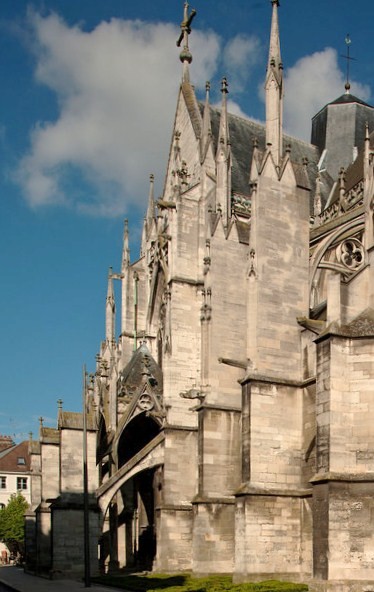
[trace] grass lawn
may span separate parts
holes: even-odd
[[[157,574],[135,574],[133,575],[107,575],[91,579],[95,583],[99,583],[107,586],[111,586],[132,592],[160,592],[164,591],[169,592],[304,592],[308,590],[308,586],[304,584],[275,581],[275,580],[253,583],[233,584],[231,576],[222,576],[220,575],[201,578],[195,578],[186,574],[175,575]]]

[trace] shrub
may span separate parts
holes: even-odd
[[[158,574],[153,574],[149,575],[117,575],[119,576],[108,575],[93,579],[93,581],[109,586],[114,586],[118,588],[135,592],[162,592],[166,590],[169,592],[304,592],[308,590],[308,586],[301,583],[296,583],[284,582],[273,580],[251,583],[233,584],[231,576],[224,576],[218,575],[201,578],[195,578],[185,574],[176,575]]]

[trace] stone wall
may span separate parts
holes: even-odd
[[[49,444],[43,443],[41,447],[41,466],[42,474],[49,477],[42,479],[42,499],[45,500],[57,497],[60,491],[60,463],[59,454],[60,456],[59,444]]]
[[[277,578],[283,578],[299,580],[311,573],[312,568],[311,555],[312,527],[310,505],[310,498],[290,497],[275,495],[247,495],[238,498],[236,508],[235,581]]]
[[[171,295],[171,354],[165,354],[163,362],[164,380],[164,389],[163,398],[164,404],[168,409],[168,423],[173,425],[196,426],[198,417],[190,410],[194,405],[194,401],[181,398],[180,393],[200,384],[198,371],[200,354],[200,297],[198,293],[198,286],[183,281],[173,281]]]
[[[297,187],[291,163],[287,165],[280,181],[271,158],[269,157],[257,181],[257,189],[252,196],[253,224],[251,230],[251,247],[255,253],[254,266],[255,280],[249,293],[248,310],[249,331],[248,336],[248,351],[254,367],[260,374],[281,376],[288,379],[300,380],[301,372],[301,352],[300,329],[296,322],[297,317],[308,315],[309,192]]]
[[[53,509],[52,524],[53,522],[53,558],[52,573],[53,577],[83,577],[85,570],[84,559],[85,561],[84,546],[84,527],[83,508],[73,508],[71,503],[64,508]],[[99,513],[91,511],[89,517],[89,537],[90,559],[90,570],[92,576],[98,575],[98,554],[97,543],[99,536]]]
[[[247,396],[250,400],[248,416],[242,420],[248,422],[250,427],[243,426],[250,434],[249,446],[242,453],[248,456],[250,481],[254,483],[261,484],[265,487],[276,488],[280,487],[290,489],[305,486],[302,469],[303,461],[303,389],[291,386],[255,381],[251,383]]]
[[[51,533],[51,513],[49,508],[42,505],[38,509],[36,515],[37,551],[37,569],[38,573],[48,573],[51,568],[52,562]]]
[[[203,405],[199,411],[199,497],[220,497],[232,495],[240,485],[241,461],[241,415],[239,411],[227,408]]]
[[[177,429],[170,426],[165,429],[165,440],[164,463],[162,490],[162,503],[168,505],[173,504],[177,505],[184,504],[189,504],[197,492],[197,432],[186,429]]]
[[[60,459],[61,467],[61,493],[81,493],[83,490],[83,434],[82,430],[66,429],[61,429],[61,436]],[[98,484],[98,478],[96,466],[96,432],[87,432],[87,448],[88,488],[90,492],[94,492]]]
[[[234,566],[234,549],[235,505],[234,500],[228,501],[218,499],[213,501],[196,501],[194,505],[193,528],[193,574],[200,575],[214,573],[232,573]]]
[[[157,548],[157,552],[154,564],[154,571],[174,573],[172,572],[190,571],[192,568],[192,507],[169,507],[165,506],[156,510]]]
[[[373,502],[374,484],[374,427],[371,419],[374,412],[374,403],[372,393],[372,378],[374,371],[374,341],[370,339],[350,339],[331,335],[318,344],[317,405],[317,475],[313,478],[314,488],[314,568],[316,577],[332,580],[350,579],[363,580],[374,579],[374,506]]]

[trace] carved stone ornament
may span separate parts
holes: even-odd
[[[248,276],[251,277],[251,276],[256,277],[257,275],[255,263],[255,249],[251,248],[249,255],[249,269]]]
[[[154,407],[154,403],[151,396],[145,393],[139,397],[138,402],[137,404],[139,408],[145,411],[149,411]]]
[[[336,254],[338,262],[344,266],[352,271],[356,271],[362,267],[365,263],[365,250],[363,245],[358,239],[354,238],[350,238],[345,240],[340,243],[336,249]]]

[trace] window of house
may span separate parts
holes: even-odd
[[[6,476],[0,476],[0,489],[6,489]]]
[[[26,490],[27,488],[27,478],[23,477],[17,477],[17,490]]]
[[[18,457],[17,464],[20,465],[24,465],[26,464],[25,459],[24,457]]]

